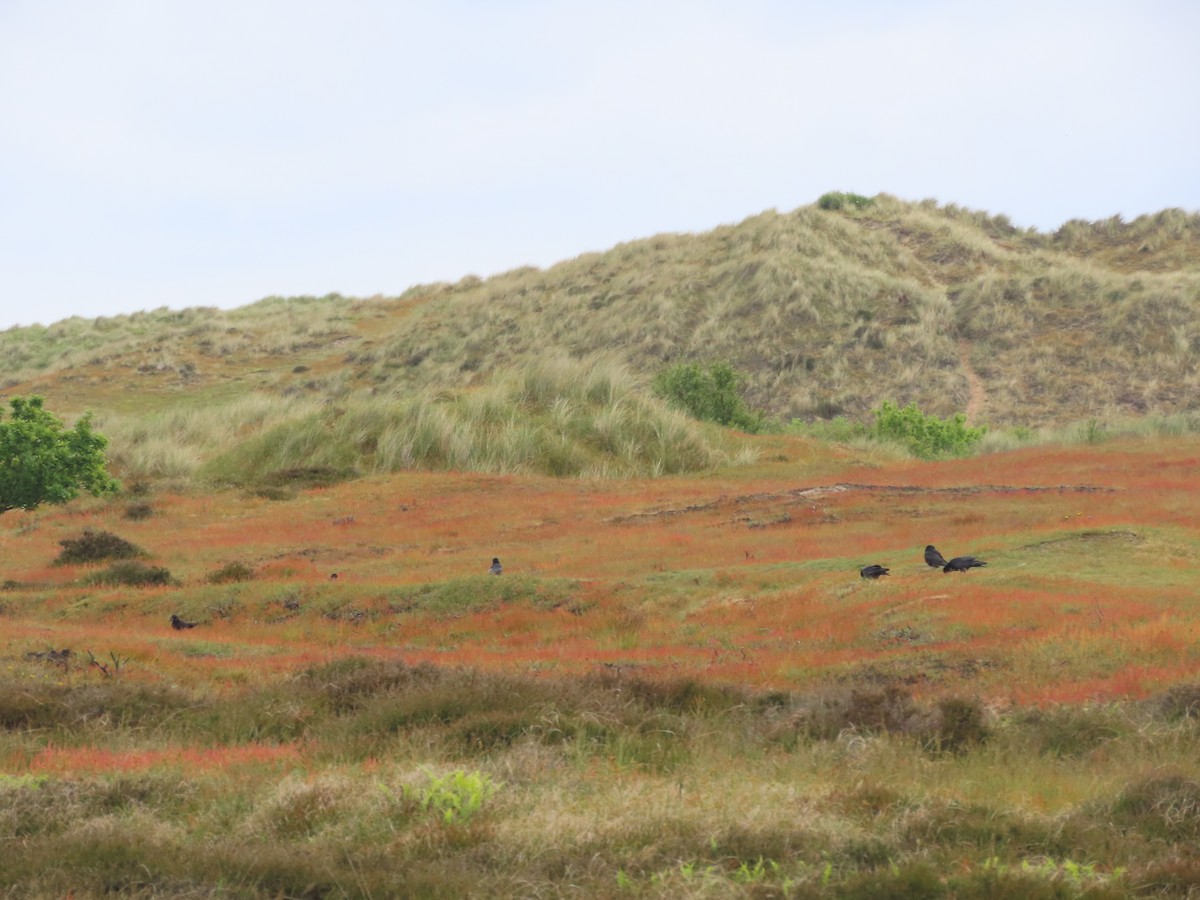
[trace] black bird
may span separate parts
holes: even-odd
[[[924,557],[927,564],[931,567],[937,568],[944,567],[948,562],[937,549],[932,545],[927,545],[924,552]]]
[[[876,579],[888,575],[890,570],[882,565],[874,564],[865,567],[860,570],[860,577],[867,579]]]
[[[170,619],[171,626],[176,630],[180,630],[194,628],[196,623],[183,620],[177,614],[172,614]]]
[[[488,573],[494,575],[501,575],[503,568],[498,558],[493,558],[492,563],[488,570]]]
[[[954,572],[964,572],[971,568],[980,567],[985,567],[987,563],[972,556],[962,556],[953,558],[946,563],[943,568],[943,573]]]

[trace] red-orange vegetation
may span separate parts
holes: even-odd
[[[1012,701],[1022,705],[1074,704],[1108,702],[1127,699],[1140,699],[1161,691],[1172,685],[1200,679],[1200,662],[1194,662],[1170,666],[1131,665],[1107,676],[1083,680],[1039,685],[1013,685]]]
[[[163,749],[147,749],[116,751],[90,747],[71,748],[47,745],[28,762],[28,771],[35,774],[73,775],[100,772],[130,772],[162,767],[180,768],[190,772],[218,769],[225,770],[233,767],[290,764],[300,762],[303,756],[303,748],[295,743],[279,745],[254,743],[203,748],[175,746]]]
[[[209,684],[226,691],[255,678],[274,678],[348,654],[523,672],[578,673],[627,666],[759,686],[803,687],[827,678],[890,672],[934,689],[963,687],[997,697],[1130,691],[1191,672],[1200,620],[1191,574],[1200,524],[1197,440],[1181,438],[1079,447],[1039,447],[963,460],[848,466],[831,457],[816,464],[769,463],[702,476],[603,482],[440,472],[371,477],[273,502],[232,493],[154,495],[154,517],[136,523],[122,518],[123,503],[96,501],[6,516],[0,538],[4,575],[19,587],[2,596],[9,655],[61,645],[129,658],[120,677]],[[91,567],[52,567],[61,540],[89,527],[107,529],[134,541],[183,585],[141,590],[77,585]],[[567,601],[553,609],[525,599],[473,611],[427,610],[409,601],[410,587],[482,575],[494,555],[503,559],[506,575],[553,582]],[[929,542],[951,555],[975,554],[990,566],[957,576],[926,567],[921,550]],[[254,570],[250,582],[213,585],[207,577],[235,560]],[[198,630],[174,633],[166,622],[171,611],[201,621]],[[887,565],[893,573],[877,582],[862,581],[857,570],[870,562]],[[774,436],[762,442],[782,454],[790,439]],[[1055,662],[1059,646],[1076,651],[1066,663]],[[76,677],[107,677],[97,670],[73,670]],[[812,456],[799,441],[791,459]]]

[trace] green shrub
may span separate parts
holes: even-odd
[[[653,386],[655,393],[672,405],[679,407],[694,418],[753,433],[760,431],[764,425],[764,417],[759,413],[750,410],[740,392],[741,376],[727,363],[713,363],[705,367],[697,363],[684,363],[672,366],[660,372],[654,379]]]
[[[468,772],[457,770],[440,777],[427,772],[429,783],[425,788],[405,791],[416,799],[422,809],[435,811],[445,824],[452,825],[467,822],[482,810],[483,806],[503,785],[492,780],[485,774],[478,771]]]
[[[975,449],[986,432],[986,426],[967,427],[965,414],[959,413],[945,420],[921,412],[914,402],[901,409],[887,400],[880,407],[874,411],[875,421],[872,433],[874,437],[898,442],[919,458],[930,459],[967,455]]]
[[[853,193],[835,192],[828,192],[820,197],[817,202],[818,207],[823,210],[840,210],[848,206],[862,208],[870,205],[874,202],[872,198]]]

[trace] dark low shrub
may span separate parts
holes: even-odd
[[[918,707],[909,691],[898,685],[891,684],[883,686],[835,688],[802,698],[791,723],[798,732],[818,740],[831,740],[846,731],[875,734],[923,734],[929,731],[929,714]]]
[[[302,466],[276,470],[264,476],[261,484],[266,487],[304,489],[326,487],[352,479],[358,474],[353,469],[337,468],[329,466]]]
[[[128,506],[124,513],[124,518],[135,521],[140,521],[149,518],[153,515],[153,508],[151,504],[147,503],[136,503]]]
[[[1200,784],[1181,774],[1163,774],[1149,777],[1129,784],[1111,805],[1110,821],[1118,827],[1137,830],[1150,840],[1193,841],[1200,837]]]
[[[960,753],[985,742],[990,737],[990,731],[986,725],[983,708],[977,700],[950,697],[941,700],[938,705],[940,715],[933,743],[938,750],[953,753]]]
[[[96,532],[87,530],[80,537],[64,539],[59,542],[63,549],[54,561],[54,565],[84,564],[109,560],[122,560],[144,555],[144,551],[135,545],[109,532],[103,531]]]
[[[1038,753],[1047,756],[1070,758],[1080,757],[1121,735],[1121,731],[1111,714],[1103,710],[1064,707],[1050,710],[1031,710],[1018,717],[1017,722],[1023,726],[1023,731],[1033,742]]]
[[[1200,717],[1200,683],[1190,683],[1173,686],[1166,693],[1152,700],[1156,714],[1168,721],[1175,721]]]

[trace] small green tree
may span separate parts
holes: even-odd
[[[13,509],[32,509],[43,503],[63,503],[75,498],[82,489],[96,496],[117,491],[118,483],[107,474],[104,450],[108,439],[92,430],[90,414],[85,415],[70,429],[65,428],[61,420],[45,409],[42,396],[11,398],[9,421],[0,421],[0,513]]]
[[[875,421],[873,435],[878,438],[894,440],[904,445],[916,456],[927,459],[933,459],[950,456],[963,456],[971,453],[987,431],[986,426],[967,427],[965,414],[959,413],[945,420],[921,412],[914,402],[901,409],[891,402],[884,401],[879,409],[874,411]]]
[[[697,363],[685,363],[672,366],[660,372],[654,379],[653,386],[656,394],[696,418],[753,433],[762,429],[764,422],[763,415],[750,410],[740,392],[741,378],[731,366],[725,363],[713,363],[705,367]]]

